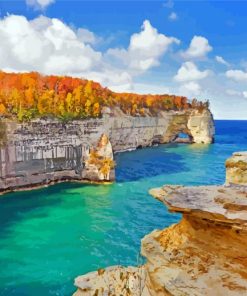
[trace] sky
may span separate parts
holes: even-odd
[[[0,1],[0,69],[9,72],[39,71],[44,74],[68,75],[95,80],[115,91],[146,93],[166,93],[186,96],[210,101],[211,109],[216,119],[247,119],[247,1],[175,1],[171,0],[159,1],[117,1],[96,1],[36,0]]]

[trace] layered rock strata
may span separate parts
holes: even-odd
[[[5,119],[0,120],[0,192],[22,188],[30,188],[44,184],[48,184],[65,180],[85,180],[101,181],[114,179],[113,170],[108,174],[105,169],[93,167],[89,160],[91,151],[97,149],[98,142],[104,134],[108,139],[113,152],[131,150],[141,147],[146,147],[158,143],[165,143],[179,139],[179,132],[187,132],[190,136],[191,142],[210,143],[214,140],[214,128],[213,119],[210,111],[206,110],[201,113],[191,110],[176,112],[161,112],[155,117],[150,116],[144,117],[135,117],[124,114],[118,109],[111,110],[105,107],[102,118],[83,120],[76,120],[65,123],[52,119],[40,119],[25,123],[19,123]],[[201,136],[195,134],[195,129]],[[193,125],[188,123],[194,121]]]
[[[163,230],[156,230],[142,238],[141,254],[147,258],[146,264],[142,266],[143,272],[142,278],[144,282],[139,294],[143,296],[161,296],[165,295],[184,296],[210,296],[215,295],[220,296],[227,295],[232,296],[247,295],[247,182],[243,182],[243,178],[241,177],[241,185],[232,183],[232,185],[187,187],[181,186],[165,186],[150,191],[151,195],[166,205],[170,212],[181,213],[182,217],[181,221]],[[91,283],[90,290],[82,290],[77,281],[75,283],[78,288],[76,296],[94,295],[95,291]],[[247,162],[242,156],[246,153],[236,153],[225,163],[239,163],[239,156],[246,166]],[[98,274],[91,274],[90,283],[97,282]],[[241,164],[241,175],[245,176],[247,169]],[[77,278],[81,281],[86,279],[88,275]],[[109,295],[115,295],[106,289]],[[136,295],[131,292],[127,295]],[[104,295],[102,292],[96,295]]]
[[[164,186],[163,188],[152,190],[151,194],[165,204],[171,212],[176,212],[184,214],[181,222],[161,231],[155,231],[145,237],[142,242],[142,253],[147,259],[146,269],[150,279],[146,284],[152,291],[152,295],[247,295],[247,251],[246,247],[247,239],[247,186],[236,186],[232,187],[222,186],[206,186],[194,187]]]

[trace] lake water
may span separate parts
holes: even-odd
[[[166,184],[198,185],[205,184],[219,184],[224,182],[225,174],[224,161],[235,151],[247,150],[247,121],[216,121],[216,143],[212,145],[197,145],[171,144],[124,153],[116,155],[117,168],[116,172],[117,182],[111,185],[97,185],[61,184],[38,190],[6,194],[0,198],[0,295],[44,296],[49,295],[70,295],[74,292],[73,281],[76,276],[106,266],[119,264],[126,265],[135,265],[141,262],[139,254],[141,237],[155,229],[160,229],[178,221],[181,216],[168,213],[165,207],[148,194],[148,189]]]

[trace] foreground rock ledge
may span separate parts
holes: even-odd
[[[97,272],[76,278],[75,285],[79,288],[74,296],[95,295],[140,295],[144,296],[163,295],[189,296],[194,295],[220,295],[247,295],[247,184],[238,179],[230,184],[219,186],[201,186],[197,187],[167,186],[150,190],[151,194],[166,205],[171,212],[182,213],[182,218],[180,222],[171,226],[167,229],[154,231],[143,238],[141,252],[147,259],[145,266],[133,268],[113,267],[104,271],[105,277],[102,285],[102,275]],[[233,155],[230,161],[238,163],[237,159],[242,152]],[[241,176],[245,176],[246,171],[242,162],[241,169]],[[123,274],[135,280],[121,280],[126,278],[118,274]],[[133,282],[141,284],[135,286]],[[79,285],[83,282],[88,285]],[[121,288],[123,283],[125,289]]]
[[[142,253],[147,259],[146,269],[150,277],[149,285],[153,291],[153,295],[166,295],[163,287],[172,295],[247,295],[247,250],[246,246],[247,240],[247,187],[243,186],[210,186],[194,187],[164,186],[163,188],[151,190],[151,194],[166,204],[170,211],[182,213],[183,217],[181,222],[161,231],[155,231],[142,240]]]

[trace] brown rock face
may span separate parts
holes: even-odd
[[[182,213],[182,221],[163,230],[156,230],[142,238],[142,253],[148,261],[142,268],[142,285],[138,295],[146,296],[161,296],[165,295],[182,296],[232,296],[247,295],[247,182],[243,182],[247,172],[245,153],[241,152],[236,154],[226,162],[227,172],[230,167],[241,169],[241,177],[230,183],[241,183],[236,184],[217,186],[200,186],[196,187],[168,186],[151,190],[150,193],[157,199],[165,204],[171,212]],[[89,281],[92,294],[85,293],[78,281],[74,283],[78,288],[77,295],[95,295],[92,287],[97,287],[99,292],[100,279],[97,273],[82,276],[83,282],[91,275]],[[121,295],[123,291],[119,290],[118,294],[113,294],[109,288],[104,283],[104,294],[101,292],[96,295]],[[118,281],[111,280],[108,284],[116,289],[120,286]],[[111,268],[111,275],[117,277],[118,273]],[[136,268],[129,274],[134,275],[140,268]],[[128,290],[128,295],[136,295],[134,291]],[[235,178],[232,170],[230,177]],[[126,273],[127,269],[122,269]]]

